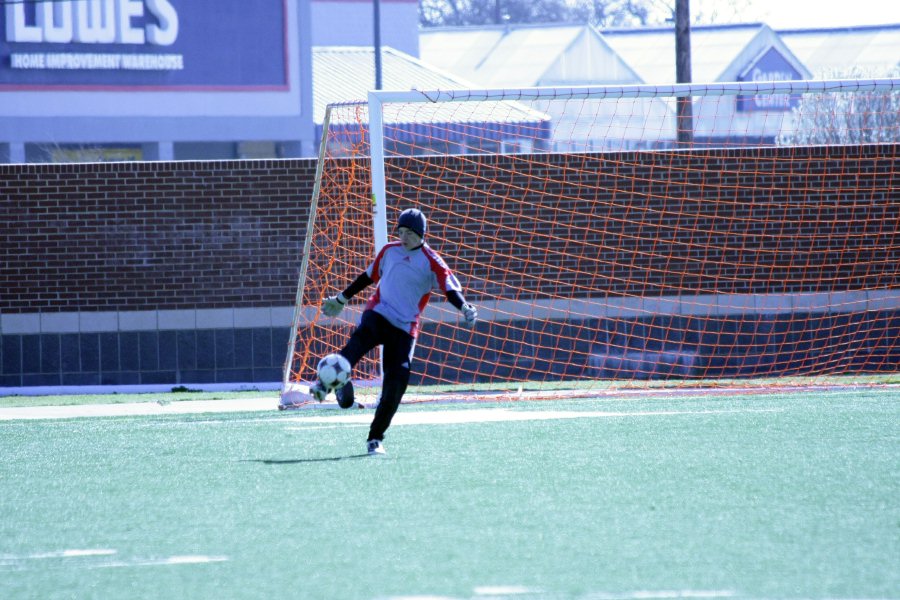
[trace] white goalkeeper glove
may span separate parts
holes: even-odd
[[[460,310],[463,315],[467,326],[473,326],[477,319],[477,309],[472,305],[467,303],[462,306]]]
[[[337,317],[342,311],[348,300],[342,293],[336,295],[325,299],[322,304],[321,310],[327,317]]]

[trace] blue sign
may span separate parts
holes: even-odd
[[[287,0],[55,0],[36,2],[4,2],[0,18],[0,89],[143,89],[182,90],[282,90],[288,88]]]
[[[762,82],[803,80],[802,74],[793,67],[784,56],[771,47],[766,53],[753,63],[738,77],[738,81]],[[762,94],[753,96],[743,95],[737,96],[736,110],[745,112],[756,111],[788,111],[799,103],[799,96],[795,94]]]

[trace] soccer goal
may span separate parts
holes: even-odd
[[[284,396],[313,378],[317,358],[340,348],[357,320],[364,298],[357,298],[338,320],[319,314],[321,299],[344,288],[389,238],[394,220],[403,208],[419,207],[429,215],[428,241],[446,258],[479,310],[480,322],[470,330],[438,294],[426,310],[415,352],[412,384],[425,397],[596,395],[610,389],[710,385],[779,385],[796,377],[805,384],[830,381],[834,377],[897,373],[900,363],[900,79],[696,84],[692,85],[373,92],[366,102],[329,105],[322,134],[315,193],[311,200],[284,381]],[[377,356],[361,363],[353,376],[362,383],[379,380]]]

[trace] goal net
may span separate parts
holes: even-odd
[[[480,320],[471,330],[439,293],[434,295],[423,316],[412,369],[417,398],[596,395],[610,389],[711,385],[789,385],[793,376],[804,385],[831,382],[840,374],[862,383],[900,368],[900,79],[882,79],[692,85],[390,92],[373,92],[365,102],[330,105],[323,129],[315,192],[311,201],[284,384],[283,403],[298,402],[320,356],[340,349],[358,320],[368,289],[334,320],[319,313],[320,300],[345,288],[390,238],[397,215],[406,207],[420,207],[430,220],[427,241],[443,255],[464,286],[467,299],[478,307]],[[362,384],[379,381],[379,359],[375,353],[358,365],[353,378]]]

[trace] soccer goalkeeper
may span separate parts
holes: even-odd
[[[367,303],[359,323],[340,353],[354,366],[368,352],[379,345],[383,345],[383,382],[380,399],[367,438],[368,455],[385,455],[383,444],[384,436],[407,388],[420,315],[426,306],[432,290],[441,290],[452,305],[462,312],[466,324],[473,325],[478,317],[476,308],[465,301],[460,283],[437,252],[425,243],[426,217],[420,210],[409,208],[400,213],[396,229],[399,241],[388,243],[380,250],[372,263],[342,292],[323,301],[322,312],[329,317],[337,317],[350,299],[373,283],[378,285]],[[335,391],[340,408],[348,408],[354,405],[354,392],[352,382]],[[325,398],[327,391],[317,380],[309,392],[320,402]]]

